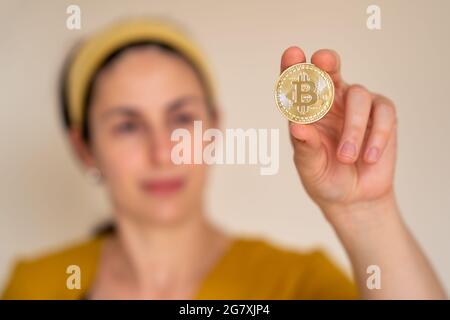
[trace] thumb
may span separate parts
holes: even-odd
[[[297,169],[303,173],[317,174],[323,168],[326,161],[326,154],[324,146],[322,144],[321,138],[318,129],[312,124],[307,125],[291,122],[289,122],[289,128],[291,140],[294,150],[294,159]]]

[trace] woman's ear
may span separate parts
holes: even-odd
[[[92,153],[89,147],[83,139],[81,130],[78,128],[70,128],[68,132],[70,143],[75,154],[77,158],[85,168],[91,168],[95,166],[95,161]]]

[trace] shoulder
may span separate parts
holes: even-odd
[[[289,299],[316,298],[320,299],[324,298],[337,299],[357,298],[356,288],[351,280],[347,275],[322,248],[300,249],[274,242],[263,237],[239,237],[236,242],[235,251],[235,258],[243,277],[254,279],[255,284],[265,286],[261,290],[269,290],[268,296],[275,292],[282,298]]]
[[[68,299],[78,297],[82,291],[83,287],[87,287],[93,276],[103,237],[93,237],[87,239],[81,240],[61,248],[52,250],[38,256],[22,258],[17,259],[14,265],[2,297],[4,299]],[[68,290],[66,284],[67,278],[69,277],[68,268],[75,265],[79,267],[80,273],[81,290]]]
[[[333,263],[324,249],[320,248],[305,249],[301,249],[279,243],[264,237],[245,237],[241,236],[236,239],[236,247],[238,255],[241,255],[246,263],[263,263],[284,271],[289,268],[293,267],[293,263],[295,263],[294,268],[298,271],[299,266],[303,268],[310,268],[325,263]]]

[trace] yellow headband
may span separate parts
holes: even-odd
[[[66,91],[68,112],[71,126],[81,127],[83,121],[84,103],[87,92],[88,86],[94,74],[106,57],[118,49],[134,42],[149,41],[157,41],[171,46],[192,61],[204,78],[210,97],[214,97],[213,81],[205,60],[195,45],[184,35],[177,30],[171,25],[161,21],[150,20],[146,19],[138,19],[120,23],[108,28],[90,38],[87,42],[84,43],[75,56],[68,70]]]

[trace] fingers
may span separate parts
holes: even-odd
[[[289,121],[289,130],[291,134],[294,139],[300,142],[304,145],[309,147],[313,149],[316,149],[320,147],[321,143],[320,137],[316,127],[309,125],[305,125]]]
[[[336,88],[341,89],[340,92],[345,93],[344,110],[344,122],[342,134],[336,151],[339,161],[349,164],[353,163],[361,156],[366,163],[376,163],[386,148],[397,121],[394,104],[387,98],[371,93],[361,85],[348,85],[343,79],[341,73],[341,59],[336,51],[328,49],[322,49],[315,52],[310,59],[312,63],[329,74],[333,81]],[[295,149],[295,158],[303,160],[318,158],[323,150],[320,134],[317,127],[313,125],[303,125],[290,122],[289,127],[291,135],[291,140]],[[281,72],[292,65],[306,61],[305,53],[298,47],[292,46],[284,51],[281,61]],[[365,150],[361,150],[364,142]],[[367,128],[370,122],[370,129]]]
[[[322,49],[317,51],[313,54],[311,58],[311,62],[321,69],[327,72],[330,76],[337,87],[343,87],[347,86],[343,79],[341,75],[341,65],[340,58],[337,52],[333,50],[327,49]],[[281,63],[281,73],[288,67],[297,63],[301,63],[306,62],[306,57],[302,49],[295,46],[291,46],[285,50],[282,56]]]
[[[304,125],[288,121],[291,140],[294,148],[294,156],[296,163],[301,164],[303,174],[316,170],[314,170],[320,163],[321,158],[323,158],[321,140],[318,130],[315,126],[308,125]],[[306,62],[306,57],[302,49],[293,45],[285,50],[282,56],[280,70],[282,72],[289,67],[295,64]]]
[[[322,49],[317,51],[312,55],[311,60],[312,63],[329,74],[333,81],[336,87],[346,87],[347,85],[343,80],[341,74],[341,65],[340,58],[337,52],[333,50],[327,49]]]
[[[355,162],[358,158],[363,141],[367,126],[371,110],[372,102],[372,97],[370,92],[362,86],[358,85],[352,85],[347,90],[345,98],[345,106],[344,125],[341,138],[337,150],[337,157],[341,162],[350,164]]]
[[[388,99],[382,96],[375,96],[372,105],[372,125],[366,145],[364,156],[364,160],[368,163],[375,163],[380,157],[386,148],[391,135],[397,122],[397,118],[394,104]]]
[[[280,71],[282,72],[289,67],[295,64],[299,63],[303,63],[306,61],[306,57],[303,51],[303,50],[298,47],[294,46],[290,46],[292,47],[287,48],[284,52],[281,59],[281,64]]]
[[[295,162],[304,175],[316,175],[323,168],[326,161],[326,157],[319,132],[316,126],[298,124],[298,123],[289,122],[289,128],[291,140],[294,150],[294,158]]]

